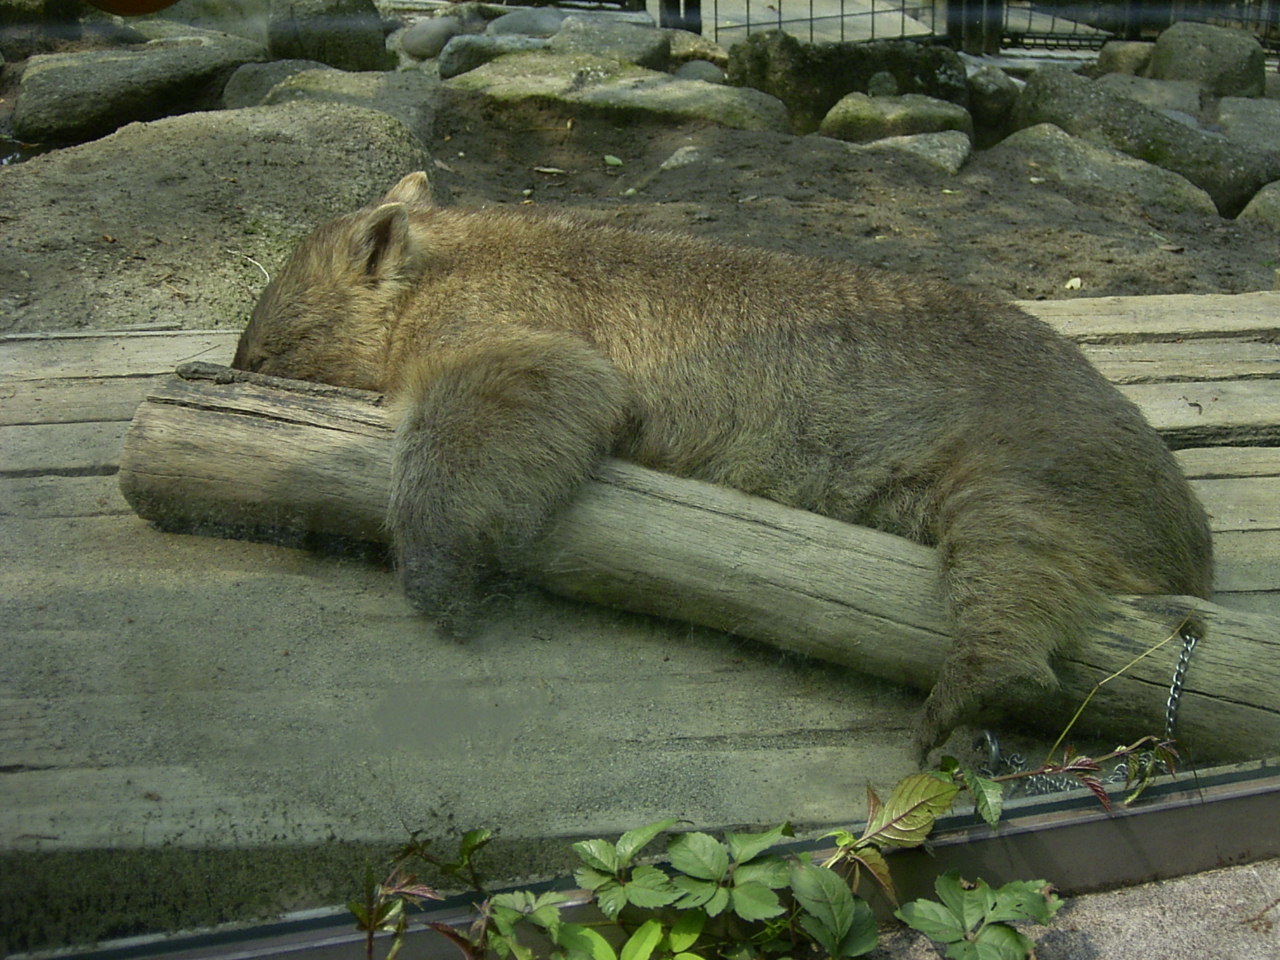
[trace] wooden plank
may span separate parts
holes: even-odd
[[[158,377],[141,376],[133,377],[54,379],[13,381],[0,385],[0,425],[112,421],[128,421]]]
[[[0,516],[20,517],[28,519],[64,517],[117,516],[131,515],[133,511],[120,493],[118,481],[114,473],[109,474],[78,476],[49,475],[0,478]]]
[[[1210,515],[1212,528],[1215,533],[1231,531],[1280,530],[1280,478],[1275,477],[1191,480],[1192,487]],[[1275,585],[1280,590],[1280,582]]]
[[[103,336],[77,334],[51,335],[44,337],[8,337],[0,339],[0,381],[135,376],[170,373],[178,363],[197,360],[222,363],[230,363],[239,334],[239,330],[149,333]]]
[[[1187,340],[1206,337],[1274,338],[1280,334],[1280,292],[1266,291],[1246,294],[1210,295],[1199,294],[1088,298],[1048,301],[1018,301],[1019,306],[1077,341],[1122,343]]]
[[[578,599],[712,626],[913,686],[929,689],[949,645],[932,550],[902,539],[780,506],[727,488],[676,478],[610,459],[580,492],[535,552],[529,576],[556,592]],[[316,533],[381,540],[389,483],[390,431],[369,429],[381,412],[350,390],[327,401],[328,416],[299,410],[278,382],[186,383],[144,405],[130,430],[121,464],[122,490],[141,516],[181,527],[211,523],[279,526]],[[1209,637],[1197,653],[1196,690],[1188,688],[1187,737],[1208,752],[1225,756],[1256,749],[1256,742],[1280,742],[1280,625],[1184,598],[1120,598],[1108,609],[1106,622],[1059,661],[1062,692],[1044,697],[1024,719],[1054,726],[1066,721],[1096,681],[1166,638],[1191,608],[1208,622]],[[1119,729],[1159,729],[1178,644],[1172,641],[1113,683],[1095,701],[1094,721]]]
[[[1272,445],[1280,443],[1280,380],[1251,380],[1247,381],[1121,385],[1118,389],[1140,408],[1147,419],[1173,448],[1209,445]]]
[[[1215,571],[1215,590],[1230,592],[1276,592],[1280,590],[1280,530],[1251,531],[1228,531],[1214,535]]]
[[[13,477],[47,475],[70,476],[102,475],[115,473],[118,468],[123,440],[128,426],[128,422],[92,423],[82,423],[0,426],[0,448],[5,452],[0,464],[0,476]]]
[[[1280,477],[1280,447],[1210,447],[1206,448],[1187,448],[1176,451],[1175,455],[1186,477],[1194,479],[1245,477]]]
[[[1280,378],[1280,342],[1262,342],[1247,340],[1202,339],[1189,341],[1124,344],[1084,344],[1081,349],[1096,368],[1114,383],[1188,382],[1209,380],[1220,381],[1242,379]]]

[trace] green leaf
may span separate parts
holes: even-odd
[[[973,889],[965,889],[957,871],[951,870],[935,879],[935,889],[941,901],[956,917],[966,932],[972,931],[986,919],[996,902],[994,893],[984,881],[978,880]]]
[[[605,154],[603,158],[604,163],[608,166],[622,166],[623,162],[621,159],[614,155]]]
[[[997,826],[1002,813],[1003,801],[1003,786],[998,782],[978,776],[975,772],[966,768],[962,773],[965,784],[974,799],[976,811],[993,829]]]
[[[729,891],[723,887],[717,887],[712,896],[703,906],[703,910],[711,917],[719,916],[729,905]]]
[[[597,905],[604,914],[612,920],[616,919],[621,910],[626,906],[628,898],[622,885],[612,880],[594,892]]]
[[[715,882],[684,876],[675,876],[671,882],[683,895],[680,900],[675,903],[676,908],[682,910],[701,906],[708,903],[721,887]]]
[[[616,854],[619,867],[626,867],[638,852],[660,834],[678,822],[675,818],[661,821],[623,833],[616,845]]]
[[[794,837],[794,831],[789,823],[783,823],[772,829],[761,833],[745,834],[726,832],[725,839],[731,857],[737,864],[744,864],[758,856],[766,850],[776,845],[785,838]]]
[[[829,951],[843,939],[853,923],[853,897],[842,878],[829,868],[818,866],[797,866],[791,869],[791,883],[793,895],[802,908],[818,920],[829,935],[827,940],[822,941]]]
[[[1034,941],[1004,923],[998,923],[987,926],[978,933],[973,942],[978,960],[1024,960],[1031,955],[1034,948]]]
[[[635,868],[630,881],[623,886],[628,902],[640,908],[654,908],[671,904],[681,896],[681,892],[663,871],[653,866],[643,865]]]
[[[888,801],[876,807],[859,844],[871,843],[881,847],[890,846],[913,847],[921,844],[932,828],[937,817],[949,810],[960,788],[955,784],[927,772],[903,778],[895,787]]]
[[[885,858],[878,848],[868,845],[849,855],[857,866],[867,869],[874,879],[880,886],[883,892],[893,905],[897,907],[898,901],[897,892]]]
[[[964,940],[967,931],[962,925],[959,917],[942,904],[932,900],[922,899],[905,904],[893,914],[909,926],[935,941],[943,943],[953,943]]]
[[[616,882],[615,876],[584,866],[578,868],[574,873],[575,882],[582,888],[593,892],[608,882]]]
[[[469,831],[463,835],[459,848],[459,859],[462,864],[468,864],[472,856],[491,841],[496,835],[493,830],[485,829],[477,829]]]
[[[656,919],[651,919],[640,925],[623,946],[619,955],[619,960],[647,960],[660,943],[664,934],[662,924]]]
[[[676,920],[668,933],[668,946],[673,953],[679,954],[688,950],[696,942],[704,927],[707,917],[703,911],[697,910],[690,910],[681,913]]]
[[[1006,884],[995,891],[995,907],[988,913],[987,920],[992,923],[1027,919],[1046,926],[1061,906],[1061,901],[1045,880],[1030,881],[1014,881]]]
[[[730,900],[733,912],[746,921],[763,920],[780,915],[786,911],[775,892],[762,884],[753,882],[734,885],[730,891]]]
[[[781,889],[790,883],[790,866],[786,860],[774,855],[765,855],[734,868],[732,881],[736,884],[751,882],[761,883],[772,889]]]
[[[568,960],[618,960],[616,952],[599,932],[591,928],[576,924],[561,924],[554,942],[566,951]]]
[[[621,868],[617,851],[614,845],[603,839],[593,839],[574,843],[572,848],[587,866],[615,876]]]
[[[726,876],[729,865],[729,857],[723,846],[719,841],[705,833],[691,832],[678,835],[671,839],[668,846],[668,854],[672,866],[687,875],[700,879],[719,881]]]
[[[845,936],[840,943],[835,953],[835,957],[856,957],[868,953],[878,945],[878,928],[874,914],[870,906],[863,899],[855,898],[853,921]]]

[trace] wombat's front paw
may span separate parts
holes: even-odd
[[[463,639],[475,629],[481,597],[480,570],[474,565],[456,563],[433,550],[400,550],[397,567],[406,597],[417,611],[433,619],[441,633],[456,639]]]
[[[944,743],[956,727],[967,722],[990,722],[1007,712],[1009,708],[1039,697],[1057,688],[1059,682],[1047,663],[1019,664],[1017,668],[1001,663],[967,667],[949,661],[925,702],[915,728],[913,744],[916,761],[924,767],[931,751]]]

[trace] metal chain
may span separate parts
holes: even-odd
[[[1183,643],[1173,675],[1166,704],[1164,739],[1172,739],[1190,660],[1200,637],[1184,628],[1180,634]],[[985,754],[985,762],[980,767],[980,772],[988,776],[1023,772],[1028,768],[1025,758],[1017,753],[1002,755],[998,739],[988,730],[974,746]],[[1038,774],[1015,782],[1011,795],[1035,796],[1078,788],[1081,784],[1079,780],[1069,775]],[[1109,773],[1099,776],[1100,781],[1107,784],[1122,784],[1128,782],[1129,766],[1125,760],[1119,760]]]

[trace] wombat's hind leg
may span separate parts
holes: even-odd
[[[402,372],[396,393],[399,406],[388,522],[394,538],[399,571],[408,597],[417,609],[436,618],[447,632],[464,633],[473,619],[488,576],[520,566],[527,549],[596,463],[611,448],[626,416],[628,391],[609,359],[573,335],[510,327],[463,327],[443,336]]]
[[[1031,702],[1058,688],[1051,661],[1054,654],[1087,629],[1104,602],[1104,568],[1110,551],[1078,521],[1065,516],[1051,504],[1020,496],[1016,491],[987,489],[967,491],[943,506],[939,552],[954,639],[937,681],[926,702],[916,732],[915,747],[921,761],[960,724],[1001,714],[1006,706]]]

